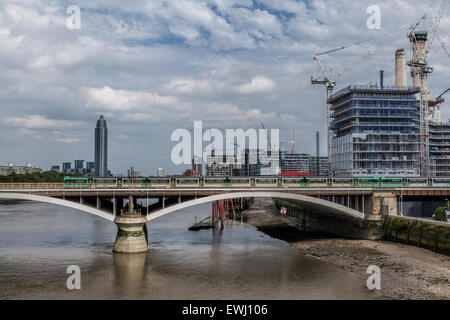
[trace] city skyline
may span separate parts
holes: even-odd
[[[111,129],[109,146],[110,171],[123,173],[132,165],[144,175],[154,175],[157,168],[163,168],[167,174],[182,172],[190,166],[174,166],[170,160],[170,133],[177,128],[189,128],[194,120],[204,120],[205,126],[220,128],[259,128],[262,120],[268,128],[280,128],[281,140],[290,139],[293,129],[297,134],[295,152],[315,154],[314,131],[321,131],[321,155],[326,155],[326,136],[325,91],[323,87],[310,85],[310,77],[316,69],[311,57],[316,53],[370,38],[382,37],[360,47],[356,46],[332,55],[323,56],[323,62],[337,77],[337,90],[351,84],[377,83],[380,68],[386,71],[386,86],[393,85],[394,62],[389,58],[396,49],[406,48],[407,60],[411,58],[409,42],[402,28],[415,23],[429,4],[418,1],[378,1],[381,11],[381,30],[369,30],[366,25],[368,0],[356,3],[330,2],[325,8],[322,1],[288,2],[261,1],[221,4],[214,1],[182,2],[178,5],[168,4],[163,11],[160,1],[135,2],[133,7],[113,1],[97,4],[80,0],[82,22],[80,30],[67,30],[66,25],[66,6],[62,3],[50,5],[37,1],[30,4],[18,4],[6,0],[0,8],[0,41],[4,49],[0,54],[3,113],[0,163],[31,163],[43,168],[72,159],[90,159],[94,145],[92,134],[92,119],[103,113]],[[430,91],[438,95],[448,87],[444,75],[450,71],[446,58],[437,41],[433,45],[429,61],[434,70],[429,79]],[[447,7],[439,27],[444,30],[450,30]],[[449,117],[448,102],[442,106],[442,120]],[[195,7],[195,13],[185,14],[188,3]],[[380,37],[396,29],[395,36]],[[448,37],[444,34],[442,39],[448,43]]]

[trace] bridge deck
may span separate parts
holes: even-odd
[[[188,196],[204,196],[234,192],[282,192],[293,193],[312,196],[328,195],[371,195],[374,193],[383,193],[387,192],[405,196],[450,196],[450,187],[431,187],[397,188],[376,188],[334,187],[296,188],[278,187],[264,188],[260,187],[256,188],[209,188],[205,187],[193,188],[183,188],[107,188],[85,189],[51,188],[20,188],[0,189],[0,193],[24,193],[40,195],[45,195],[57,197],[78,195],[91,196],[97,195],[102,196],[125,196],[129,195],[142,196],[173,196],[177,195]]]

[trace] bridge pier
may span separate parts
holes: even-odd
[[[397,215],[398,211],[397,204],[397,197],[395,192],[374,192],[372,196],[372,212],[378,214],[382,214]]]
[[[116,217],[114,222],[116,223],[118,230],[114,247],[113,251],[123,253],[135,253],[146,252],[148,249],[148,242],[146,226],[146,217],[138,213],[134,212],[127,212]]]

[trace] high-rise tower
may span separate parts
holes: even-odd
[[[106,122],[104,119],[103,115],[100,115],[96,125],[95,132],[95,176],[99,177],[103,177],[107,175],[107,153],[108,131]]]

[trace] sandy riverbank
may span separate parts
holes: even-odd
[[[378,265],[381,269],[381,292],[383,296],[394,299],[450,299],[450,257],[434,253],[426,249],[385,241],[355,240],[330,237],[322,234],[305,234],[289,225],[293,218],[281,215],[270,199],[256,200],[248,210],[241,213],[247,217],[247,223],[255,226],[261,231],[273,237],[287,241],[293,246],[302,250],[305,254],[330,263],[355,274],[365,281],[369,276],[366,272],[368,265]]]

